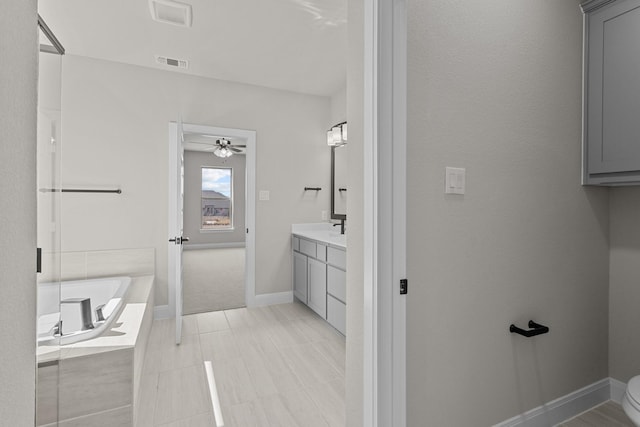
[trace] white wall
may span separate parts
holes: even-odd
[[[181,117],[184,122],[257,131],[257,190],[270,190],[270,201],[257,201],[256,226],[256,294],[290,291],[292,287],[290,243],[290,227],[292,223],[317,222],[329,205],[329,185],[330,153],[326,146],[326,130],[329,120],[330,98],[304,95],[85,58],[66,56],[63,73],[63,184],[67,186],[122,187],[123,195],[65,195],[63,202],[63,251],[148,247],[156,248],[156,304],[162,305],[167,303],[167,203],[168,123]],[[324,191],[304,193],[303,186],[320,186]]]
[[[345,87],[331,96],[331,115],[330,122],[327,126],[327,130],[333,125],[345,121],[347,117],[347,88]]]
[[[640,320],[640,226],[638,221],[640,217],[640,187],[629,187],[627,188],[614,188],[610,190],[610,279],[609,309],[610,313],[609,336],[609,370],[610,376],[626,383],[632,377],[640,374],[640,341],[638,337],[637,330]]]
[[[245,166],[246,160],[244,155],[234,155],[225,159],[217,157],[210,152],[186,151],[184,157],[184,215],[183,219],[184,233],[190,240],[185,246],[197,244],[232,243],[245,243]],[[232,210],[233,222],[233,230],[201,231],[202,167],[219,167],[232,168],[233,200]]]
[[[408,303],[408,425],[461,426],[491,425],[608,376],[608,208],[607,189],[580,187],[581,139],[581,74],[582,18],[578,1],[541,0],[534,2],[495,0],[480,2],[427,0],[409,3],[408,80],[408,275],[410,286]],[[468,192],[463,196],[443,195],[445,166],[466,167]],[[508,333],[511,322],[524,327],[530,318],[551,326],[550,334],[528,340]]]
[[[2,274],[0,281],[0,321],[3,344],[0,348],[0,412],[3,426],[24,426],[35,425],[35,346],[36,280],[35,265],[36,243],[36,128],[38,59],[37,54],[36,0],[4,2],[0,16],[0,53],[3,64],[0,69],[0,157],[3,161],[0,170],[0,233],[2,240],[0,247],[0,262]]]

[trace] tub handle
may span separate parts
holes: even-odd
[[[528,321],[528,327],[533,329],[528,330],[524,330],[518,327],[513,324],[510,325],[509,331],[512,333],[516,333],[526,337],[532,337],[538,335],[544,334],[549,332],[549,327],[542,325],[537,323],[532,320]]]
[[[52,334],[54,337],[63,335],[62,334],[62,320],[60,320],[53,326],[52,330]]]
[[[79,313],[81,324],[81,330],[86,330],[95,328],[92,322],[91,309],[91,302],[90,298],[70,298],[64,299],[59,302],[62,304],[66,304],[77,305],[79,308]]]
[[[105,305],[103,304],[97,307],[95,311],[96,319],[96,321],[105,321],[106,319],[104,318],[103,309]]]

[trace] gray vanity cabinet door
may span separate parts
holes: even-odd
[[[298,252],[293,252],[294,270],[294,295],[302,302],[306,304],[308,303],[307,299],[308,291],[308,273],[307,269],[308,265],[308,257]]]
[[[308,260],[308,306],[323,318],[326,318],[327,290],[326,284],[327,282],[327,266],[323,262],[310,258]]]
[[[640,174],[640,0],[619,0],[589,13],[586,21],[588,25],[587,36],[586,69],[585,154],[585,165],[586,183],[619,183],[633,181],[640,182],[640,177],[629,179],[619,174]]]

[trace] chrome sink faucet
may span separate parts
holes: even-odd
[[[340,219],[340,223],[334,223],[333,225],[334,227],[339,225],[341,230],[341,234],[343,234],[344,235],[346,230],[345,223],[346,220],[344,219]]]

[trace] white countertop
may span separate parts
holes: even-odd
[[[321,242],[346,250],[346,234],[340,234],[340,225],[333,227],[333,223],[316,223],[292,224],[292,234]]]

